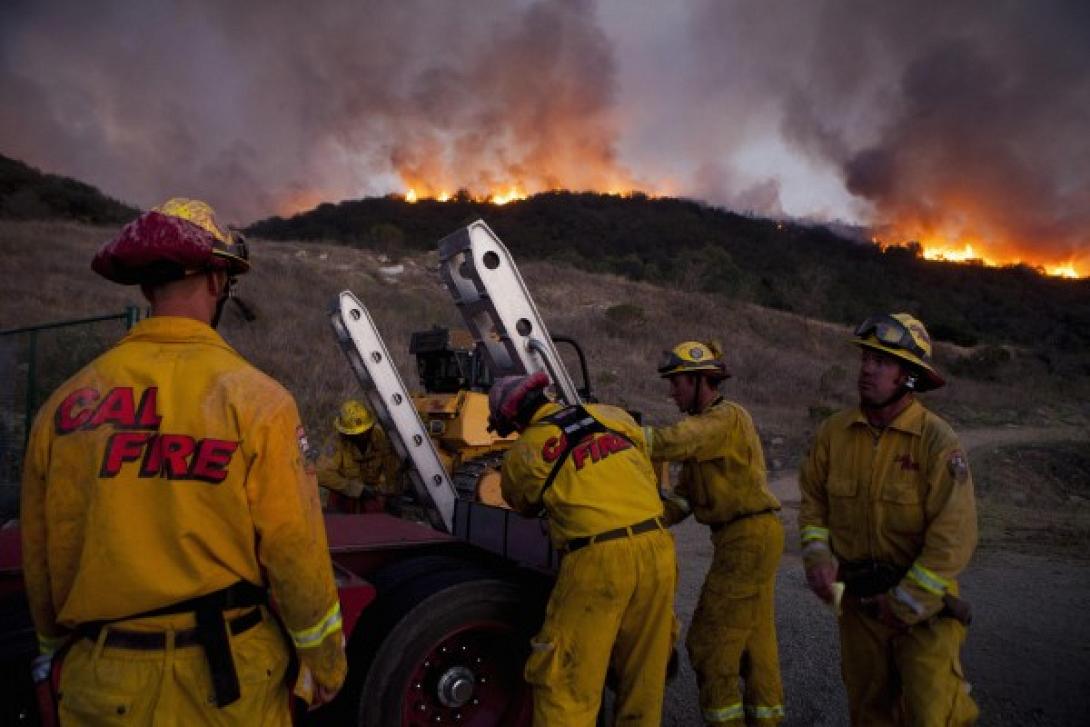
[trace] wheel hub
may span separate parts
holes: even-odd
[[[445,671],[439,678],[437,684],[437,692],[439,701],[445,706],[451,708],[463,707],[472,698],[476,681],[473,672],[463,666],[456,666]]]

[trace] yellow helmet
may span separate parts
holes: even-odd
[[[354,435],[361,434],[369,430],[375,423],[374,418],[368,409],[358,400],[347,400],[341,406],[339,415],[334,421],[336,429],[341,433],[347,435]]]
[[[661,377],[665,378],[682,373],[704,373],[715,381],[721,381],[731,376],[723,360],[720,346],[715,342],[686,341],[679,344],[669,351],[664,351],[658,370]]]
[[[872,315],[856,328],[851,343],[860,347],[881,351],[909,363],[922,376],[914,388],[918,391],[926,391],[936,389],[944,385],[945,381],[932,364],[932,342],[926,329],[920,320],[907,313]]]

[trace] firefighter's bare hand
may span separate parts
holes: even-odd
[[[313,710],[332,701],[339,692],[339,688],[330,688],[320,685],[316,685],[313,693],[313,697],[309,707],[310,710]]]
[[[833,585],[836,579],[837,571],[836,565],[832,562],[820,562],[806,568],[806,576],[807,584],[814,593],[826,603],[832,603],[834,598]]]

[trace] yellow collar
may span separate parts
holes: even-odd
[[[926,410],[917,398],[915,399],[887,425],[886,429],[896,429],[914,435],[921,435],[924,417]],[[847,422],[848,426],[857,425],[871,426],[861,408],[857,407],[854,416]]]
[[[205,323],[191,318],[167,316],[154,316],[140,321],[131,328],[123,341],[172,342],[201,343],[220,347],[233,352],[234,350],[215,330]]]

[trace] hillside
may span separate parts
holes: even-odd
[[[668,421],[677,415],[653,369],[662,349],[690,337],[716,337],[724,343],[734,376],[726,385],[727,395],[752,409],[769,447],[768,460],[785,467],[799,456],[811,426],[830,409],[853,401],[856,351],[846,343],[848,328],[727,298],[629,280],[616,275],[578,271],[566,265],[517,259],[550,330],[578,338],[587,351],[599,397],[644,411],[651,422]],[[369,306],[407,383],[415,387],[415,369],[407,355],[409,332],[438,324],[459,325],[459,315],[438,281],[436,252],[404,255],[398,275],[379,251],[322,243],[253,240],[254,271],[241,279],[240,295],[258,311],[258,321],[247,325],[229,308],[221,329],[226,338],[257,365],[282,381],[299,399],[306,425],[324,437],[338,402],[358,389],[328,326],[327,307],[339,291],[350,287]],[[90,271],[89,260],[96,246],[113,234],[115,229],[56,222],[0,222],[0,271],[11,284],[0,290],[0,329],[122,310],[125,304],[143,305],[137,289],[108,284]],[[938,346],[939,366],[952,373],[950,386],[927,397],[930,403],[961,425],[1087,424],[1090,392],[1086,379],[1066,380],[1049,373],[1049,365],[1020,348]],[[55,333],[40,333],[42,367],[48,368],[51,354],[63,369],[75,344],[104,346],[121,334],[120,323],[96,325],[99,334],[59,338]],[[61,382],[61,371],[50,370],[42,382],[46,389]],[[985,364],[966,365],[975,357]]]
[[[914,246],[882,250],[866,242],[848,239],[825,227],[746,217],[691,201],[554,192],[499,206],[476,202],[463,195],[445,203],[427,199],[411,204],[393,196],[326,204],[288,219],[272,218],[252,224],[250,233],[272,239],[319,240],[378,249],[392,255],[429,249],[447,232],[478,217],[484,218],[521,260],[545,260],[580,270],[606,272],[682,290],[707,293],[839,323],[854,323],[873,310],[910,310],[927,322],[936,339],[969,346],[982,342],[1007,343],[1073,352],[1090,350],[1090,280],[1073,281],[1050,278],[1027,266],[1000,268],[925,261]],[[1077,369],[1080,376],[1090,372],[1089,358]]]
[[[0,219],[30,220],[35,219],[64,219],[96,224],[110,224],[127,222],[138,214],[138,210],[106,196],[94,187],[70,178],[44,173],[19,161],[0,155]]]

